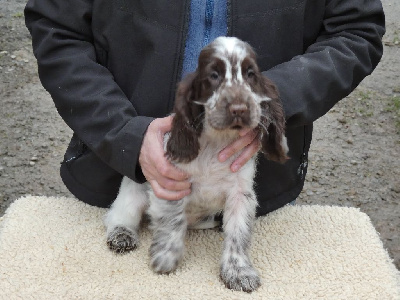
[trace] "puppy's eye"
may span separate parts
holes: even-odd
[[[250,78],[254,78],[255,77],[255,73],[253,69],[251,68],[250,67],[247,71],[247,77]]]
[[[213,71],[209,76],[211,80],[215,81],[219,79],[219,73],[217,71]]]

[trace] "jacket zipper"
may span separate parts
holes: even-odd
[[[300,158],[300,164],[297,171],[298,176],[300,176],[301,180],[303,180],[305,176],[307,167],[308,167],[308,159],[306,153],[307,135],[307,126],[304,126],[304,131],[303,146],[303,150],[302,154]]]
[[[78,141],[79,145],[79,150],[75,153],[77,154],[73,156],[68,159],[62,161],[61,164],[68,163],[72,161],[77,160],[79,158],[87,151],[88,147],[79,139]]]

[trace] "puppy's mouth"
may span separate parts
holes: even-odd
[[[230,126],[227,127],[233,130],[251,129],[255,126],[252,126],[251,121],[249,117],[233,117],[230,122]]]
[[[242,125],[234,125],[230,127],[231,129],[236,130],[240,130],[244,128]]]
[[[230,125],[226,124],[227,125],[223,125],[215,126],[215,124],[211,125],[212,128],[218,131],[230,130],[239,131],[243,129],[250,128],[251,126],[246,125],[242,123],[231,123]]]
[[[241,118],[234,118],[231,123],[230,127],[228,128],[235,130],[240,130],[249,127],[248,122],[247,122]]]
[[[252,129],[255,127],[249,120],[238,117],[233,117],[235,118],[227,118],[223,120],[219,119],[216,123],[214,120],[211,120],[210,124],[212,128],[219,131],[228,130],[232,130],[239,131],[243,129]]]

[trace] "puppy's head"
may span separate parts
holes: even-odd
[[[170,139],[167,145],[167,154],[173,161],[182,162],[188,162],[194,159],[198,154],[200,145],[198,139],[202,131],[211,131],[218,132],[227,131],[231,132],[247,128],[252,129],[259,128],[261,139],[262,150],[269,159],[281,162],[286,161],[287,148],[285,135],[285,120],[277,89],[266,77],[261,74],[256,62],[256,54],[248,44],[236,38],[230,37],[220,37],[204,48],[200,53],[197,70],[183,79],[178,86],[174,109],[175,115]]]

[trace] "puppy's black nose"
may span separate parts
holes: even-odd
[[[232,116],[235,117],[241,117],[241,118],[246,116],[248,112],[248,108],[246,104],[232,104],[229,106],[229,110]]]

